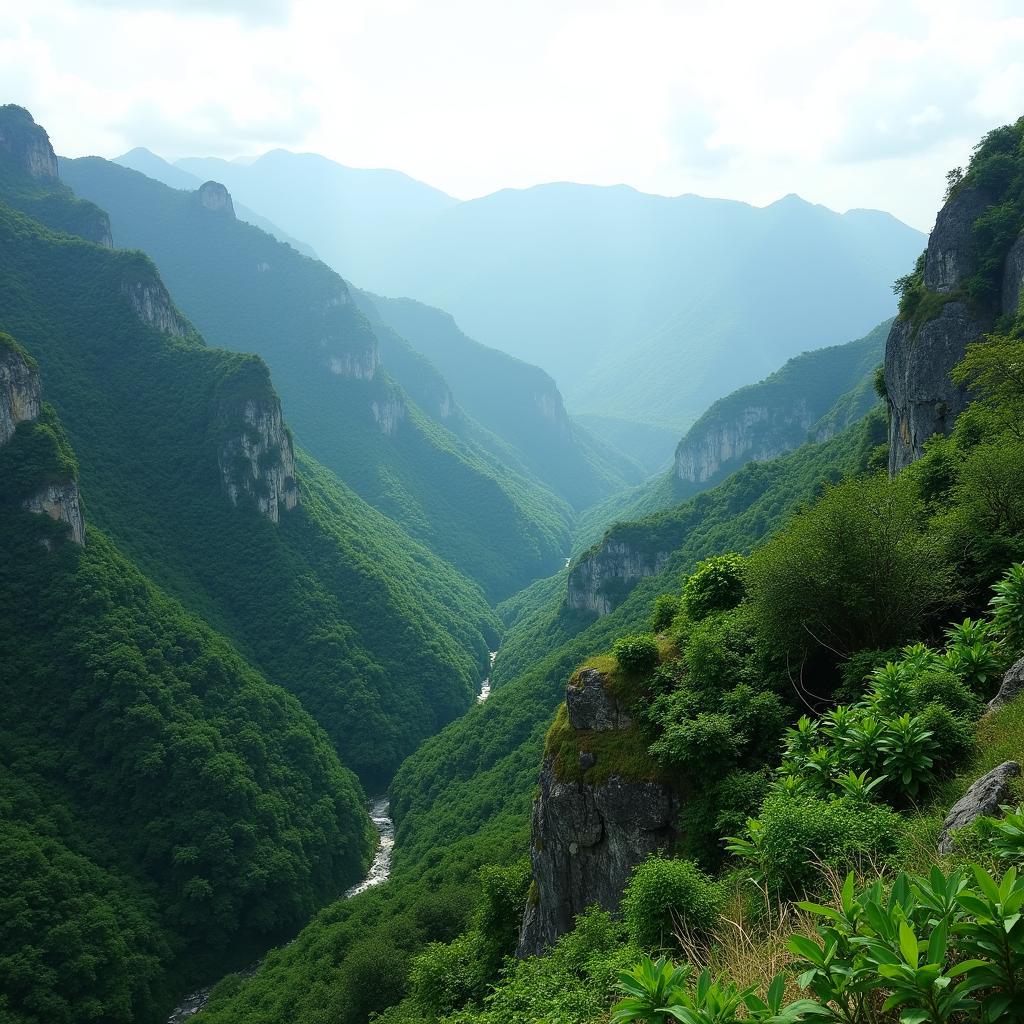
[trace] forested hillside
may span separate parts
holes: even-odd
[[[268,363],[300,442],[362,497],[498,599],[557,567],[568,546],[569,508],[525,468],[521,471],[502,460],[500,446],[486,447],[456,402],[419,393],[424,409],[392,378],[370,324],[358,308],[346,283],[331,270],[234,216],[229,195],[211,182],[192,194],[176,190],[109,162],[92,158],[62,163],[64,176],[80,192],[110,211],[116,244],[141,249],[153,257],[181,306],[211,344],[261,355]],[[394,363],[400,371],[412,358],[399,338]],[[415,359],[406,379],[412,389],[423,385]]]
[[[83,1020],[161,1022],[175,997],[228,962],[240,965],[301,925],[317,906],[336,896],[365,870],[374,837],[357,780],[340,762],[326,736],[294,699],[247,664],[233,646],[147,580],[106,535],[81,519],[91,511],[88,469],[81,480],[73,451],[53,407],[39,404],[39,366],[7,335],[0,334],[0,457],[2,529],[0,533],[0,661],[4,666],[0,723],[0,849],[0,1016],[20,1024],[75,1024]]]
[[[326,1004],[346,1023],[388,1004],[387,1024],[534,1022],[587,1023],[654,1020],[996,1021],[1021,1019],[1014,981],[1019,971],[1020,842],[1021,680],[1024,669],[1024,487],[1018,430],[1024,399],[1017,368],[1024,357],[1019,302],[1024,265],[1016,256],[1024,223],[1021,123],[986,135],[967,170],[955,176],[925,259],[901,283],[901,314],[887,337],[885,392],[891,428],[878,408],[834,437],[742,469],[716,487],[658,516],[616,527],[591,557],[625,548],[657,565],[601,612],[572,608],[572,568],[565,602],[555,582],[538,583],[505,606],[509,629],[496,667],[494,696],[425,744],[402,766],[392,786],[402,901],[417,908],[417,928],[406,930],[383,891],[365,905],[326,912],[252,981],[227,981],[206,1016],[207,1020],[315,1021]],[[467,865],[486,860],[461,934],[423,946],[442,929],[417,900],[465,878]],[[351,985],[370,960],[388,965],[357,1005]],[[942,351],[928,328],[958,304],[955,336],[946,323]],[[943,387],[951,403],[937,413],[919,385]],[[890,478],[884,466],[899,443],[903,470]],[[944,381],[933,372],[937,354],[953,363]],[[922,436],[924,416],[938,417],[941,429]]]

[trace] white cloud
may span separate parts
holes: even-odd
[[[979,134],[1024,112],[1024,22],[1015,3],[995,0],[780,0],[773,4],[741,0],[315,0],[58,0],[35,6],[0,0],[0,98],[22,103],[48,128],[59,152],[114,154],[140,144],[171,158],[189,154],[236,155],[278,146],[314,150],[355,166],[393,166],[463,197],[557,178],[632,186],[672,194],[691,191],[764,203],[792,190],[834,208],[871,206],[888,209],[919,227],[928,227],[942,192],[946,168],[965,161]]]

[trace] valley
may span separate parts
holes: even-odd
[[[457,196],[397,170],[346,165],[330,157],[187,131],[150,150],[145,132],[112,121],[97,157],[69,126],[13,102],[0,106],[0,1024],[973,1024],[1024,1019],[1024,439],[1024,117],[986,130],[951,172],[928,234],[877,208],[834,209],[791,193],[759,202],[556,179]],[[269,48],[298,28],[298,8],[205,11],[158,6],[117,16],[165,29],[212,17],[229,43],[244,22]],[[355,136],[364,115],[352,95],[342,113]],[[738,173],[727,145],[718,172]]]

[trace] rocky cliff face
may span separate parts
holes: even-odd
[[[178,337],[186,337],[190,331],[188,323],[176,309],[166,289],[160,280],[155,276],[151,279],[135,279],[122,282],[121,290],[128,300],[140,320],[162,332]]]
[[[235,215],[232,199],[228,190],[223,184],[213,181],[207,181],[201,185],[195,194],[200,205],[211,212],[224,215],[234,219]]]
[[[84,545],[85,541],[84,517],[81,510],[79,491],[76,481],[71,480],[55,483],[48,483],[23,502],[24,507],[31,512],[47,515],[52,519],[66,523],[70,528],[70,540],[79,545]],[[49,541],[43,541],[46,548],[51,547]]]
[[[398,431],[401,421],[406,417],[406,407],[400,398],[394,395],[389,395],[371,401],[371,411],[375,421],[382,432],[391,437]]]
[[[805,399],[799,399],[787,408],[772,409],[765,405],[747,405],[730,419],[709,424],[702,429],[690,431],[678,445],[675,456],[675,475],[680,482],[690,484],[703,483],[714,477],[725,464],[735,461],[767,461],[791,449],[794,444],[786,442],[794,437],[802,440],[815,419]]]
[[[41,392],[38,368],[4,337],[0,334],[0,446],[7,444],[12,438],[18,425],[36,420],[41,413]],[[70,526],[70,540],[79,545],[85,544],[85,529],[77,483],[71,476],[61,480],[50,480],[21,501],[22,507],[34,513],[45,514]],[[50,540],[45,540],[44,545],[50,547]]]
[[[624,540],[607,540],[596,550],[584,556],[570,571],[567,587],[567,606],[572,609],[590,611],[600,616],[607,615],[619,605],[639,579],[659,573],[667,562],[670,551],[644,551]]]
[[[239,409],[232,410],[226,420],[237,422],[237,429],[230,430],[220,445],[218,457],[224,491],[234,506],[245,500],[254,502],[261,513],[275,523],[279,522],[281,513],[297,506],[300,498],[295,476],[294,453],[291,437],[284,427],[279,400],[274,396],[260,398],[252,397],[243,400]]]
[[[554,756],[546,754],[540,776],[540,794],[533,806],[531,857],[534,885],[523,919],[517,955],[523,957],[542,953],[573,926],[575,916],[594,904],[613,913],[618,911],[622,892],[634,868],[652,853],[670,846],[675,837],[674,825],[680,804],[673,791],[658,782],[629,780],[612,772],[599,786],[583,781],[564,781],[559,779]],[[584,669],[571,680],[566,693],[569,726],[580,736],[629,728],[630,716],[606,690],[606,679],[594,669]],[[583,772],[595,766],[598,755],[579,753]]]
[[[0,145],[9,155],[21,171],[42,182],[54,182],[58,180],[58,168],[57,161],[46,131],[35,122],[28,110],[12,104],[0,106]]]
[[[921,456],[925,442],[935,433],[947,433],[970,399],[965,389],[953,384],[948,375],[970,345],[993,327],[998,312],[1016,314],[1024,271],[1024,242],[1019,239],[1006,257],[1001,294],[997,308],[985,311],[975,309],[961,295],[968,279],[977,270],[977,255],[972,232],[973,224],[993,199],[981,188],[969,187],[959,190],[940,211],[925,254],[923,278],[925,289],[934,296],[949,297],[935,315],[916,326],[912,319],[895,321],[886,344],[885,375],[889,409],[890,473],[895,474]]]
[[[19,423],[36,419],[40,411],[40,387],[38,371],[23,358],[15,349],[5,347],[0,338],[0,446],[9,441]]]

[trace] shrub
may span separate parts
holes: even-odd
[[[672,944],[675,926],[700,934],[711,929],[717,921],[723,898],[721,887],[700,870],[694,862],[687,860],[672,860],[654,855],[636,868],[626,888],[622,903],[624,921],[631,939],[644,949],[652,950]]]
[[[800,892],[815,880],[820,862],[841,870],[849,870],[868,858],[885,858],[896,853],[903,830],[900,816],[888,808],[844,797],[830,800],[774,794],[765,799],[759,818],[748,821],[746,835],[729,839],[727,849],[752,863],[758,876],[770,889],[782,893]]]
[[[731,553],[707,558],[700,562],[683,587],[682,604],[688,616],[697,623],[713,612],[726,611],[737,606],[742,600],[746,591],[743,572],[745,560],[741,555]]]
[[[410,995],[416,1007],[432,1018],[448,1015],[483,994],[486,978],[477,959],[477,934],[469,931],[448,944],[432,943],[413,959],[409,975]]]
[[[652,619],[652,628],[655,633],[663,632],[670,627],[680,607],[680,598],[672,594],[663,594],[656,597]]]
[[[635,634],[620,638],[613,644],[613,653],[622,670],[631,674],[642,675],[653,671],[660,659],[660,650],[652,634]]]
[[[911,702],[915,710],[922,711],[930,705],[939,705],[955,715],[974,720],[980,715],[983,701],[959,676],[948,670],[937,668],[923,672],[912,680]]]
[[[753,642],[747,618],[738,611],[711,614],[692,626],[690,633],[682,648],[689,679],[695,687],[713,690],[726,689],[748,679],[753,673],[751,662],[753,651]]]
[[[920,711],[919,718],[921,727],[931,734],[933,767],[939,775],[949,775],[968,761],[975,751],[974,728],[970,720],[951,712],[951,710],[939,703],[931,703]]]
[[[1024,649],[1024,563],[1018,563],[1011,566],[1000,581],[993,586],[994,594],[990,602],[994,627],[1004,636],[1011,650],[1015,655]]]
[[[820,648],[845,658],[861,649],[885,649],[915,636],[927,617],[949,600],[951,574],[938,539],[925,532],[925,507],[911,485],[878,476],[851,480],[828,488],[818,502],[804,511],[751,556],[746,575],[756,620],[767,639],[778,649],[798,655]]]

